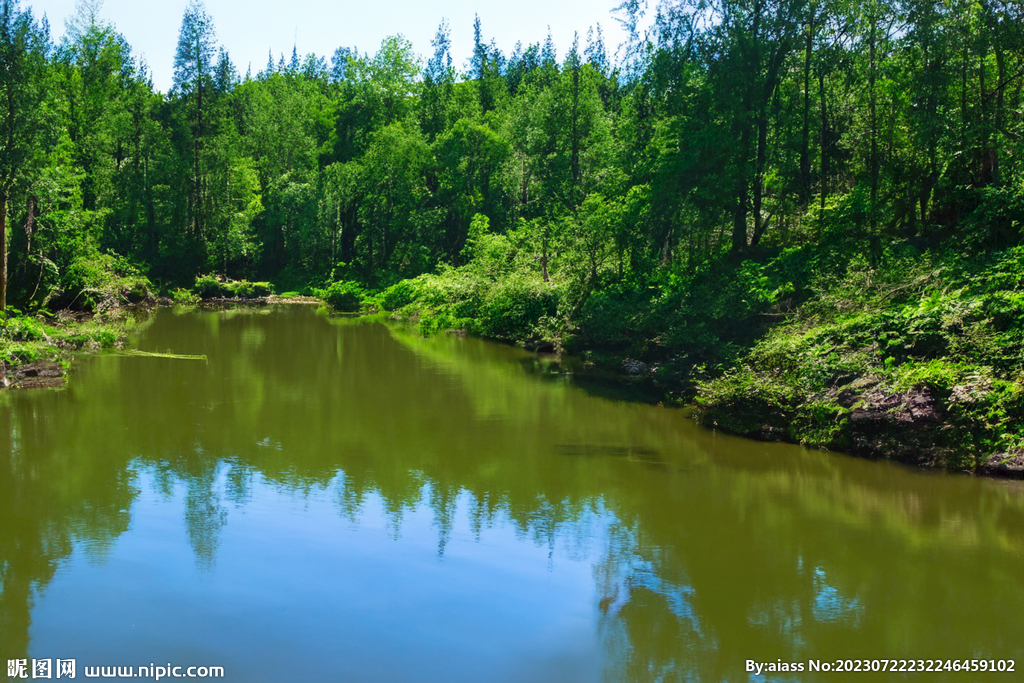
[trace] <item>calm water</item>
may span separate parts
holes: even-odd
[[[1019,681],[1024,664],[1024,489],[1017,483],[922,473],[830,454],[731,438],[697,428],[676,410],[609,400],[586,393],[518,350],[459,338],[417,339],[378,324],[326,318],[305,307],[180,314],[162,310],[138,336],[141,350],[206,355],[209,361],[99,355],[80,362],[66,389],[0,393],[0,658],[76,659],[79,680],[85,666],[224,666],[227,681],[847,681],[837,674],[750,675],[743,663],[871,658],[1016,658],[1017,674],[986,674],[981,680]],[[934,673],[879,677],[856,675],[853,680],[977,680],[977,675]]]

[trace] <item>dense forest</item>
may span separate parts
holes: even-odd
[[[177,299],[275,290],[316,294],[338,308],[386,310],[428,332],[455,329],[523,345],[567,352],[656,385],[663,395],[696,403],[701,421],[734,432],[962,469],[1024,453],[1024,97],[1024,5],[1010,0],[626,0],[609,16],[628,32],[624,45],[606,45],[599,24],[565,47],[548,40],[502,52],[477,18],[474,50],[460,69],[443,19],[425,63],[401,34],[385,39],[373,55],[340,46],[332,56],[272,55],[259,73],[239,73],[200,0],[192,0],[182,19],[170,93],[155,92],[146,65],[101,14],[99,0],[81,0],[59,43],[29,5],[0,0],[0,233],[3,237],[0,305],[27,312],[101,308],[110,297],[162,295]],[[18,335],[11,317],[3,334]]]

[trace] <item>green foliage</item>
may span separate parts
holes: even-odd
[[[0,312],[0,364],[10,367],[45,360],[58,360],[65,363],[68,352],[84,348],[95,349],[108,349],[123,341],[128,328],[134,324],[131,318],[117,315],[108,318],[101,314],[82,321],[72,319],[58,322],[46,319],[42,313],[37,316],[23,315],[16,309],[8,308],[6,316]]]
[[[46,336],[42,323],[37,319],[25,316],[14,315],[8,318],[1,323],[3,337],[11,341],[36,341],[43,340]],[[13,309],[11,309],[12,314],[17,312]]]
[[[427,334],[448,330],[464,330],[480,336],[512,342],[537,343],[550,338],[552,330],[551,322],[557,314],[561,293],[558,286],[534,276],[512,275],[487,277],[472,263],[458,269],[445,269],[438,275],[425,275],[393,285],[374,298],[375,305],[385,310],[400,311],[400,317],[415,320],[420,333]]]
[[[559,303],[559,291],[552,285],[534,277],[513,276],[499,280],[487,289],[480,306],[475,331],[486,337],[510,341],[533,340],[542,337],[542,323],[547,318],[552,318],[556,315]]]
[[[343,312],[354,312],[360,310],[366,293],[358,283],[351,281],[342,281],[333,283],[325,289],[318,292],[319,297],[334,309]]]
[[[185,306],[191,306],[197,304],[200,300],[199,296],[188,290],[180,288],[176,288],[171,293],[171,299],[175,304]]]
[[[274,293],[274,286],[268,282],[250,282],[246,280],[233,281],[214,275],[204,275],[196,278],[193,290],[200,298],[208,299],[213,298],[236,298],[243,299],[264,298]]]
[[[230,295],[230,291],[224,282],[214,275],[204,275],[196,278],[193,289],[200,298],[216,298]]]
[[[273,286],[268,282],[250,282],[246,280],[226,283],[226,287],[234,297],[243,299],[264,298],[269,296],[274,293]]]
[[[786,324],[776,327],[745,354],[733,370],[699,385],[700,420],[733,431],[798,440],[813,446],[848,448],[851,408],[887,401],[928,388],[936,393],[938,408],[954,429],[929,437],[939,450],[936,457],[949,468],[973,467],[994,452],[1011,452],[1020,445],[1024,427],[1018,415],[1023,414],[1024,340],[1020,324],[1024,303],[1020,296],[1020,249],[1015,247],[972,272],[963,268],[958,254],[943,262],[897,257],[875,269],[862,262],[852,262],[845,275],[824,273],[813,287],[822,293],[803,305]]]
[[[416,298],[417,291],[413,284],[413,281],[407,280],[402,280],[384,290],[374,298],[374,304],[379,308],[385,311],[395,311],[411,304]]]
[[[113,254],[90,251],[73,260],[60,281],[63,290],[51,299],[50,305],[85,310],[95,310],[127,303],[137,303],[151,298],[152,285],[136,266],[126,259]]]

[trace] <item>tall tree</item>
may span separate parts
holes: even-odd
[[[511,152],[509,144],[499,135],[487,127],[464,118],[456,122],[435,144],[434,151],[438,163],[440,180],[439,194],[449,214],[446,238],[448,254],[453,259],[463,248],[473,216],[481,212],[500,228],[506,225],[504,194],[500,185],[499,174],[501,167]]]
[[[446,20],[442,20],[432,43],[434,54],[427,63],[423,76],[423,91],[420,100],[420,115],[421,127],[431,143],[450,123],[448,119],[451,100],[454,94],[454,71],[452,67],[450,28]]]
[[[0,0],[0,116],[0,228],[0,311],[6,311],[8,271],[7,226],[12,191],[24,180],[29,171],[45,121],[42,105],[47,93],[47,60],[50,47],[49,31],[45,21],[37,24],[30,9],[20,10],[18,0]]]
[[[202,239],[205,229],[205,171],[203,165],[203,152],[207,136],[206,119],[206,99],[212,87],[216,54],[215,31],[212,19],[207,13],[202,0],[190,0],[183,16],[174,62],[173,86],[175,92],[188,102],[187,115],[191,135],[192,157],[191,190],[188,204],[190,232]]]
[[[130,49],[123,37],[117,34],[112,25],[98,18],[103,3],[99,0],[79,0],[75,13],[66,23],[67,31],[65,39],[58,53],[58,67],[62,73],[61,84],[68,112],[68,133],[75,147],[75,161],[85,173],[82,184],[82,201],[84,210],[95,210],[102,201],[101,194],[109,191],[114,183],[105,160],[111,150],[112,122],[121,106],[121,101],[132,75]]]

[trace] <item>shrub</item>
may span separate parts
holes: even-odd
[[[554,317],[558,308],[559,298],[553,286],[538,279],[518,278],[509,278],[495,283],[486,293],[480,312],[480,332],[486,336],[498,339],[511,340],[521,340],[536,335],[536,328],[543,317]]]
[[[274,292],[273,286],[268,282],[252,282],[251,287],[253,296],[260,298],[271,296]]]
[[[213,298],[227,296],[233,293],[217,276],[211,275],[197,276],[193,289],[201,298]]]
[[[37,341],[45,338],[45,334],[43,326],[39,320],[28,317],[16,316],[0,323],[0,328],[4,337],[6,337],[12,341]]]
[[[115,254],[109,253],[90,252],[75,259],[69,266],[62,279],[63,291],[52,299],[51,305],[62,306],[84,310],[95,310],[104,305],[110,305],[122,300],[137,303],[151,296],[151,283],[135,266],[125,259]]]
[[[237,298],[248,299],[254,297],[254,289],[252,283],[245,280],[230,282],[226,284],[227,289],[231,292],[233,296]]]
[[[360,310],[365,294],[364,290],[358,283],[351,281],[333,282],[327,289],[318,291],[319,296],[329,305],[339,311],[346,312],[354,312]]]
[[[193,290],[202,298],[212,298],[231,297],[243,299],[262,298],[273,294],[273,286],[268,282],[250,282],[246,280],[227,280],[215,275],[204,275],[196,278]]]
[[[387,288],[376,297],[375,302],[380,309],[388,311],[395,311],[408,305],[413,302],[416,297],[417,293],[412,280],[403,280]]]
[[[171,294],[171,298],[175,304],[182,305],[193,305],[199,302],[199,297],[188,290],[180,288],[176,288]]]

